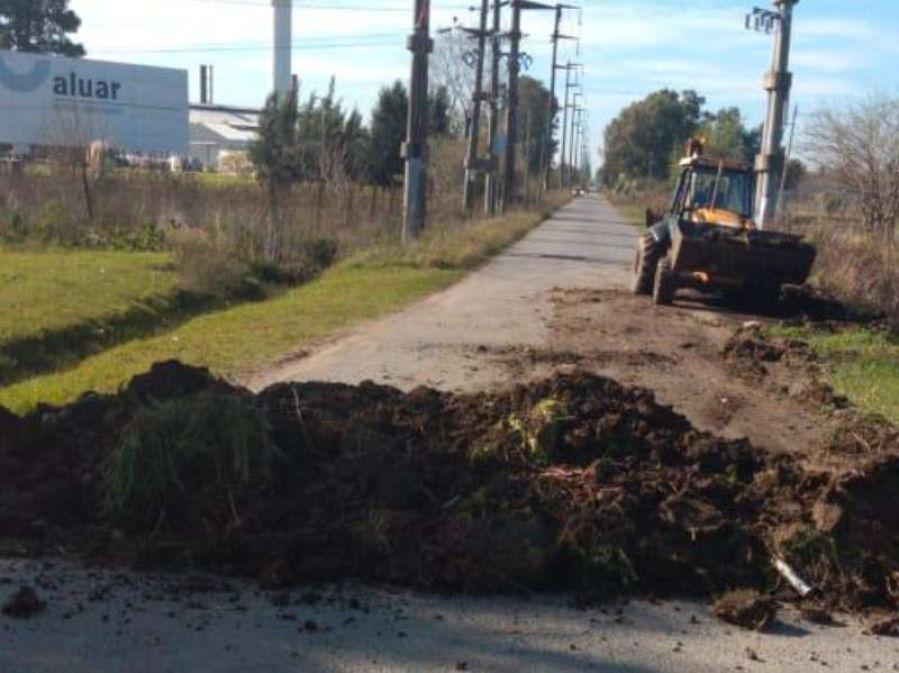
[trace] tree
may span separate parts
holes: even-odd
[[[443,89],[447,94],[449,105],[449,118],[452,134],[458,137],[464,135],[471,112],[472,99],[475,87],[475,70],[467,65],[465,56],[473,47],[471,38],[465,33],[453,31],[441,34],[437,39],[431,62],[431,80],[436,90]]]
[[[438,86],[429,96],[428,110],[429,120],[429,135],[433,137],[446,137],[451,135],[452,131],[452,105],[450,95],[446,86]]]
[[[865,229],[870,233],[880,233],[893,240],[899,213],[899,98],[892,98],[886,95],[875,95],[860,103],[848,105],[842,108],[825,107],[814,113],[805,133],[804,145],[810,159],[827,171],[858,204]]]
[[[85,56],[85,47],[70,40],[67,35],[77,33],[82,22],[74,11],[68,9],[68,0],[0,0],[0,49],[15,50],[24,52],[56,54],[73,57]]]
[[[647,98],[625,108],[605,130],[604,152],[605,156],[604,181],[609,185],[613,184],[622,176],[629,179],[642,178],[657,180],[667,179],[670,174],[670,159],[672,152],[697,130],[701,121],[701,107],[706,101],[692,90],[681,94],[667,89],[650,94]]]
[[[529,169],[531,173],[538,173],[543,167],[544,142],[549,126],[549,101],[550,93],[547,87],[540,81],[532,77],[524,76],[520,78],[519,90],[520,102],[519,127],[518,138],[525,156],[530,156]],[[558,145],[556,141],[549,150],[550,157],[555,156]],[[526,146],[530,137],[530,147]]]
[[[394,185],[396,176],[403,172],[404,165],[401,155],[401,146],[406,136],[409,98],[405,87],[400,81],[396,81],[393,86],[382,88],[372,116],[369,149],[367,156],[368,173],[370,181],[376,185],[385,186]]]
[[[258,179],[265,184],[268,195],[268,230],[264,245],[265,256],[270,261],[279,262],[282,254],[283,232],[279,208],[280,194],[291,184],[299,180],[300,174],[297,152],[298,110],[295,92],[282,99],[274,92],[267,100],[259,118],[258,138],[250,145],[249,156],[255,167]]]
[[[707,114],[705,120],[701,125],[699,132],[707,141],[706,153],[710,155],[749,162],[753,160],[758,150],[755,146],[754,133],[746,129],[739,109],[735,107],[721,109],[715,115]]]

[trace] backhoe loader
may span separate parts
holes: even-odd
[[[680,161],[680,174],[670,209],[661,215],[647,211],[647,233],[639,239],[634,268],[634,293],[640,295],[651,295],[655,304],[667,305],[673,302],[678,289],[688,287],[734,295],[761,309],[767,309],[778,301],[782,285],[800,285],[808,281],[816,256],[815,249],[796,235],[758,229],[752,220],[755,185],[753,166],[742,162],[703,156],[701,144],[692,141],[688,147],[688,157]]]

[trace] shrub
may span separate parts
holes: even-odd
[[[168,239],[176,261],[179,274],[179,288],[185,292],[205,297],[225,299],[240,295],[250,295],[258,293],[262,290],[250,280],[249,267],[221,244],[211,241],[204,232],[196,230],[171,233]]]

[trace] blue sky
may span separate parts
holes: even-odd
[[[661,87],[694,88],[707,97],[710,107],[739,106],[753,124],[761,121],[766,103],[760,80],[770,61],[772,37],[746,31],[743,18],[752,5],[769,6],[768,0],[565,0],[569,4],[581,4],[584,12],[568,12],[562,32],[583,36],[581,60],[586,66],[585,85],[594,148],[600,144],[602,128],[626,105]],[[70,0],[84,22],[80,36],[93,58],[183,68],[191,71],[191,98],[198,98],[198,69],[203,62],[216,66],[216,103],[259,106],[271,86],[272,11],[269,0]],[[795,75],[794,101],[805,114],[820,106],[859,97],[876,90],[896,92],[899,79],[899,0],[803,0],[797,5],[792,69]],[[412,0],[296,0],[294,14],[294,71],[300,75],[304,92],[324,91],[332,74],[338,78],[338,93],[346,104],[367,114],[380,86],[408,76],[409,62],[403,39],[410,29]],[[530,75],[549,80],[551,12],[526,12],[523,27],[528,36],[525,48],[535,59]],[[433,0],[434,28],[451,25],[454,16],[471,24],[475,17],[467,9],[475,0]],[[570,42],[564,45],[561,60],[578,60]]]

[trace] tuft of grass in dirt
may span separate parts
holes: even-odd
[[[198,475],[203,475],[204,481],[227,491],[228,487],[248,485],[255,481],[268,483],[276,462],[284,457],[269,439],[269,428],[263,412],[253,408],[250,401],[236,395],[206,394],[150,405],[139,411],[123,433],[117,448],[111,455],[104,470],[107,515],[130,526],[154,526],[162,522],[170,511],[178,511],[184,500],[192,495],[190,484],[195,482]],[[222,510],[237,518],[233,503],[222,502]]]
[[[25,413],[41,403],[59,405],[71,402],[87,391],[110,393],[139,373],[147,371],[153,363],[176,359],[191,365],[206,367],[223,376],[244,374],[300,349],[303,345],[365,320],[372,319],[420,299],[457,281],[469,270],[516,241],[545,218],[546,213],[530,212],[446,229],[429,235],[408,248],[382,248],[353,257],[323,273],[316,281],[286,291],[265,301],[244,304],[196,317],[167,332],[147,338],[136,339],[86,359],[66,371],[33,378],[0,389],[0,405],[18,413]]]
[[[824,362],[830,384],[837,394],[844,396],[864,413],[882,418],[899,425],[899,334],[879,328],[858,326],[832,331],[824,331],[803,327],[787,327],[781,326],[770,329],[771,336],[789,337],[807,341],[816,355]]]

